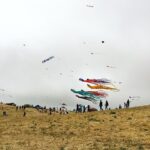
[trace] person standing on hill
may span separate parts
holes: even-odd
[[[128,98],[126,105],[127,105],[127,108],[131,107],[130,106],[130,102]]]
[[[87,111],[90,112],[90,105],[87,106]]]
[[[86,109],[85,104],[83,107],[83,113],[85,113]]]
[[[103,110],[102,106],[103,108],[103,103],[100,99],[99,108],[100,106],[100,110]]]
[[[79,105],[77,103],[76,108],[76,114],[79,110]]]
[[[105,106],[105,110],[108,109],[109,104],[107,100],[106,99]]]
[[[119,106],[119,109],[122,109],[121,103]]]
[[[52,113],[52,108],[50,106],[49,111],[50,116]]]

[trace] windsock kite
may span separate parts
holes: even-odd
[[[52,56],[42,61],[42,63],[44,63],[54,58],[54,56]]]
[[[90,101],[91,101],[91,102],[96,104],[96,103],[104,98],[105,98],[109,95],[103,90],[119,91],[119,89],[118,89],[112,84],[111,80],[105,78],[95,79],[85,79],[79,78],[80,81],[92,84],[93,84],[95,85],[91,85],[87,84],[87,86],[91,89],[98,89],[98,91],[92,91],[94,90],[89,91],[85,91],[83,90],[77,91],[73,89],[71,89],[72,92],[76,94],[80,94],[82,96],[76,95],[76,97]]]

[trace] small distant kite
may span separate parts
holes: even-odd
[[[92,5],[88,5],[87,3],[86,7],[94,8],[94,6]]]
[[[66,106],[65,102],[64,104],[63,102],[62,105]]]
[[[108,65],[105,67],[110,68],[115,68],[117,67]]]
[[[139,96],[129,96],[129,98],[133,100],[142,98]]]
[[[42,63],[44,63],[54,58],[54,56],[52,56],[42,61]]]

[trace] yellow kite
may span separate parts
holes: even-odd
[[[117,88],[113,87],[107,86],[100,84],[92,86],[88,84],[87,85],[88,87],[92,89],[101,89],[110,90],[119,91]]]

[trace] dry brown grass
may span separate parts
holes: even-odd
[[[64,150],[126,150],[137,150],[150,149],[150,106],[146,106],[129,109],[115,110],[110,110],[98,112],[92,112],[88,113],[80,114],[71,113],[67,115],[61,115],[57,114],[49,115],[45,113],[41,113],[33,109],[26,109],[27,116],[23,118],[23,111],[16,112],[15,107],[12,107],[3,105],[4,109],[9,114],[6,117],[2,116],[2,110],[0,110],[0,150]]]

